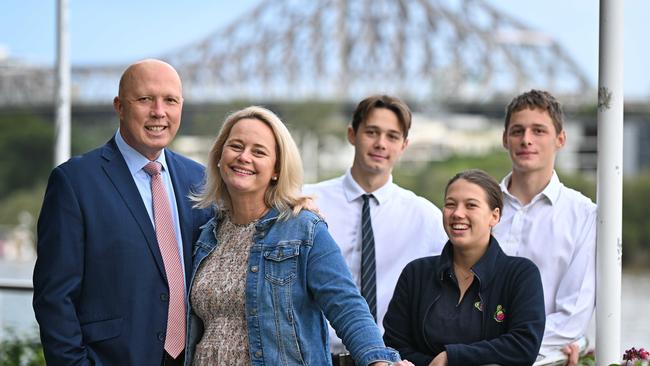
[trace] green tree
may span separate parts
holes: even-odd
[[[46,181],[53,164],[53,128],[51,124],[34,116],[27,114],[15,114],[13,115],[0,115],[0,156],[3,156],[0,160],[0,200],[4,199],[13,191],[19,189],[28,189],[34,187],[37,183],[41,183]]]
[[[476,168],[484,170],[499,181],[510,169],[510,162],[505,152],[497,150],[487,154],[473,156],[455,155],[444,161],[432,161],[421,167],[415,167],[402,164],[398,165],[394,172],[394,178],[397,183],[434,202],[438,207],[442,207],[444,190],[449,179],[459,172],[467,169]]]
[[[5,225],[17,225],[19,222],[19,217],[21,212],[28,212],[34,220],[32,222],[32,229],[35,229],[36,218],[38,217],[45,191],[45,183],[39,183],[28,189],[13,190],[11,194],[0,201],[0,224]]]
[[[498,180],[510,171],[510,162],[507,156],[503,151],[498,150],[482,156],[454,156],[444,161],[430,162],[422,166],[414,166],[406,164],[401,164],[396,167],[393,174],[395,182],[434,202],[438,207],[442,207],[444,189],[449,179],[458,172],[472,168],[481,168]],[[623,254],[623,263],[628,268],[647,269],[650,262],[650,207],[646,200],[650,195],[650,171],[624,180],[623,195],[623,223],[622,232]],[[596,183],[594,177],[577,173],[569,174],[559,170],[558,174],[563,184],[582,193],[596,203]]]
[[[636,177],[625,179],[623,189],[623,224],[622,233],[623,255],[623,261],[626,265],[643,268],[647,270],[650,259],[650,206],[646,201],[650,195],[650,171]]]
[[[0,366],[37,366],[46,365],[41,344],[37,336],[18,336],[14,335],[9,338],[0,340]],[[13,332],[9,332],[10,336]]]

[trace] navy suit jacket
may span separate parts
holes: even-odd
[[[48,365],[161,365],[166,327],[169,292],[162,259],[152,224],[132,176],[113,138],[104,146],[74,158],[54,169],[50,176],[38,224],[38,256],[34,272],[34,295],[33,304]],[[191,191],[197,191],[204,179],[204,168],[199,164],[166,149],[166,158],[177,202],[184,254],[186,280],[190,279],[191,261],[191,248],[199,232],[198,228],[212,216],[206,210],[195,210],[187,197]]]

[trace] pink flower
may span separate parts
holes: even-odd
[[[502,305],[497,305],[497,307],[494,316],[494,320],[500,323],[501,321],[502,323],[505,319],[505,310]]]
[[[650,358],[650,352],[646,351],[644,348],[640,348],[638,352],[639,358],[643,360],[649,360]]]
[[[623,356],[623,363],[620,365],[634,365],[643,360],[650,360],[650,353],[643,348],[641,348],[638,350],[633,347],[627,350],[626,350]]]
[[[646,351],[645,349],[641,348],[639,351],[639,358],[643,360],[650,360],[650,352]]]

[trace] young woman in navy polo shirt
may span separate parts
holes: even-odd
[[[485,172],[476,169],[462,172],[453,177],[446,187],[443,214],[443,223],[449,239],[441,255],[418,259],[408,264],[401,274],[384,320],[386,345],[397,349],[402,356],[418,366],[475,365],[497,364],[502,365],[530,365],[534,363],[542,340],[545,322],[543,290],[539,271],[531,261],[525,258],[506,256],[491,233],[492,227],[498,223],[503,205],[501,189],[496,181]]]

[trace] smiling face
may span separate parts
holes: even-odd
[[[487,199],[486,192],[478,185],[461,178],[455,181],[448,186],[445,198],[443,213],[443,222],[445,230],[450,240],[455,248],[466,249],[474,249],[483,247],[487,247],[490,238],[491,228],[498,223],[500,216],[499,208],[491,209]]]
[[[375,108],[369,114],[367,119],[361,123],[356,133],[352,127],[348,127],[348,139],[351,144],[355,146],[355,153],[354,162],[352,168],[353,172],[361,176],[371,176],[376,175],[387,178],[390,174],[393,167],[406,148],[407,142],[402,131],[397,117],[393,111],[385,108]]]
[[[126,143],[150,160],[155,160],[159,155],[162,149],[169,145],[179,129],[183,102],[181,82],[179,76],[171,66],[163,62],[155,60],[147,60],[130,66],[125,72],[120,83],[120,95],[114,98],[114,108],[120,119],[120,132]]]
[[[503,145],[508,151],[512,162],[513,170],[517,173],[543,172],[548,175],[552,172],[557,151],[564,146],[566,138],[564,130],[558,133],[548,112],[540,109],[525,109],[512,113],[507,129],[503,135]]]
[[[225,142],[219,163],[220,174],[227,188],[231,199],[235,200],[244,196],[251,196],[260,202],[264,202],[264,195],[273,177],[277,177],[276,167],[276,141],[272,129],[265,123],[257,119],[244,118],[234,124]]]

